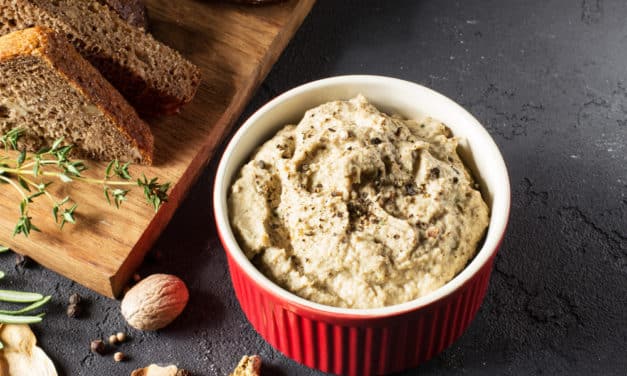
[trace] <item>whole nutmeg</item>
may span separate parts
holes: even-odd
[[[156,330],[165,327],[180,315],[184,309],[189,299],[189,292],[184,282],[179,278],[175,276],[166,274],[153,274],[144,279],[139,282],[128,291],[124,297],[121,304],[121,310],[122,314],[128,323],[133,327],[140,330]]]

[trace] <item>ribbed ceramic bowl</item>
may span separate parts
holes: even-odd
[[[398,79],[374,76],[342,76],[312,82],[288,91],[266,104],[247,120],[229,143],[223,155],[216,175],[214,191],[214,209],[219,235],[226,252],[233,286],[242,309],[253,326],[270,344],[291,358],[310,367],[335,374],[358,375],[385,374],[413,367],[441,352],[455,341],[467,328],[477,312],[486,292],[495,254],[506,229],[510,205],[510,192],[508,174],[502,157],[492,138],[476,119],[455,102],[425,87]],[[259,272],[245,256],[238,244],[229,222],[227,202],[227,193],[241,166],[248,161],[253,151],[286,124],[299,122],[306,110],[331,100],[348,99],[360,93],[386,113],[397,113],[409,118],[428,115],[446,123],[460,140],[460,153],[482,187],[482,192],[491,209],[491,218],[485,241],[475,257],[463,271],[443,287],[423,297],[403,304],[375,309],[344,309],[317,304],[299,297],[279,287]]]

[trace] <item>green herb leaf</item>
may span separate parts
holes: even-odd
[[[16,291],[12,290],[0,290],[0,301],[19,303],[30,303],[38,301],[44,298],[44,296],[37,293]]]
[[[31,221],[32,217],[28,216],[27,209],[28,203],[28,199],[23,199],[20,204],[20,216],[16,225],[14,229],[13,236],[20,234],[24,234],[27,238],[32,231],[40,232],[40,229],[34,225]]]
[[[148,180],[144,174],[142,179],[138,179],[137,182],[138,186],[144,188],[144,195],[148,203],[152,205],[156,212],[164,202],[167,202],[168,198],[167,192],[169,189],[170,183],[159,184],[157,178],[155,178]]]
[[[57,138],[59,139],[56,139],[48,151],[56,151],[59,147],[63,141],[65,139],[61,138]]]
[[[129,180],[132,178],[128,170],[129,166],[130,166],[130,162],[128,162],[121,166],[115,170],[116,175],[120,178],[124,180]]]
[[[111,171],[114,165],[118,163],[117,159],[114,159],[108,164],[105,170],[105,179],[109,179],[111,176]]]
[[[109,192],[109,187],[105,186],[103,188],[105,197],[109,205],[111,205],[111,202]]]
[[[25,190],[30,192],[30,188],[25,180],[20,176],[17,177],[18,182]]]
[[[26,158],[26,151],[24,148],[19,154],[17,160],[17,166],[20,167],[21,167],[24,162]]]
[[[49,301],[51,300],[51,296],[46,296],[41,299],[37,301],[36,301],[28,306],[18,310],[0,310],[0,314],[13,315],[18,315],[30,312],[44,305]]]
[[[66,166],[67,172],[68,172],[73,175],[78,176],[80,176],[80,173],[78,169],[72,164],[67,164]]]
[[[35,159],[33,167],[33,176],[35,177],[39,176],[40,168],[40,163],[41,163],[39,158]]]
[[[16,316],[4,314],[0,314],[0,323],[9,324],[32,324],[41,322],[43,320],[42,316]]]
[[[24,132],[24,129],[20,128],[14,128],[1,137],[0,136],[0,141],[4,146],[5,150],[10,150],[8,149],[17,150],[19,146],[17,145],[18,141]]]
[[[65,174],[61,173],[58,176],[60,180],[64,182],[65,183],[69,183],[73,181],[74,180]]]
[[[9,247],[3,246],[0,245],[0,253],[3,253],[9,251],[10,249]]]
[[[74,213],[78,205],[74,204],[70,209],[64,209],[60,226],[61,230],[64,227],[65,223],[70,223],[74,224],[76,223],[74,215]]]
[[[115,189],[110,193],[113,195],[115,204],[117,208],[119,208],[121,203],[126,200],[126,196],[129,191],[127,190],[119,189]]]
[[[29,202],[33,202],[33,198],[34,199],[44,194],[45,192],[40,190],[40,191],[37,192],[30,195],[27,199]]]
[[[41,147],[36,153],[35,151],[35,156],[40,156],[46,154],[50,152],[50,147]]]
[[[55,223],[58,223],[58,217],[59,205],[57,204],[55,204],[52,209],[52,213],[55,220]]]

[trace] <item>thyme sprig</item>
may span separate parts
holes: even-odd
[[[19,149],[19,140],[25,134],[22,128],[15,128],[0,137],[0,141],[7,155],[0,155],[0,182],[11,186],[20,193],[19,216],[12,236],[22,234],[27,237],[34,231],[40,231],[29,214],[29,205],[40,197],[47,197],[52,206],[52,215],[61,230],[67,223],[75,224],[78,205],[70,196],[59,198],[53,196],[47,188],[57,180],[66,183],[84,183],[101,185],[107,202],[119,208],[133,188],[140,188],[143,192],[145,200],[157,211],[163,203],[167,202],[170,183],[159,183],[157,178],[148,179],[145,175],[135,180],[129,171],[130,163],[122,163],[116,159],[107,164],[103,179],[95,179],[82,175],[88,168],[84,161],[71,159],[70,156],[74,146],[64,144],[63,138],[56,139],[51,145],[31,154]],[[9,150],[18,152],[17,157],[12,159],[8,155]]]

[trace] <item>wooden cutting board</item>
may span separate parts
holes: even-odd
[[[144,173],[172,183],[169,201],[156,213],[145,204],[140,192],[133,193],[119,210],[107,204],[101,187],[81,185],[71,189],[57,181],[51,188],[59,198],[69,194],[78,204],[76,225],[68,225],[60,232],[52,217],[50,203],[42,199],[32,205],[31,214],[42,233],[34,233],[28,238],[11,235],[18,217],[19,194],[6,184],[0,185],[0,245],[5,245],[19,253],[28,255],[41,264],[106,296],[117,296],[131,275],[162,231],[211,156],[224,135],[233,124],[254,92],[310,10],[315,0],[295,0],[260,7],[233,5],[225,2],[205,0],[147,0],[151,31],[158,39],[179,51],[201,68],[203,81],[194,100],[178,115],[149,121],[155,134],[155,165],[149,168],[133,166],[130,171],[135,177]],[[102,174],[106,164],[89,163],[92,173]]]

